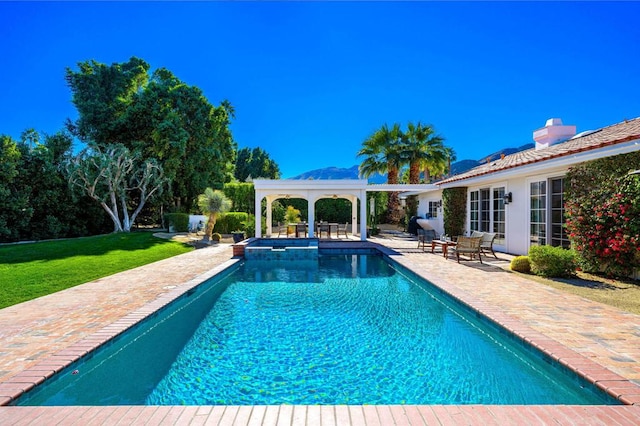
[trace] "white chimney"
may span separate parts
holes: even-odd
[[[561,118],[552,118],[547,120],[545,127],[534,131],[533,134],[533,138],[536,143],[535,149],[541,149],[558,143],[563,142],[572,137],[576,134],[576,125],[567,126],[563,125]]]

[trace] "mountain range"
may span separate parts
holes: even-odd
[[[338,179],[336,180],[347,179],[359,179],[358,170],[358,164],[349,168],[329,167],[308,171],[291,178],[295,180],[305,180],[310,179],[317,180]],[[459,174],[485,163],[498,159],[503,155],[507,155],[533,148],[534,143],[529,143],[519,147],[513,148],[506,148],[488,155],[479,160],[474,160],[468,159],[455,162],[451,166],[451,175]],[[368,178],[369,183],[376,184],[386,183],[386,175],[376,174]]]

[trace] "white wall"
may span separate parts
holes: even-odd
[[[535,173],[509,176],[502,179],[486,179],[480,184],[468,185],[468,192],[483,188],[504,187],[506,193],[512,192],[512,202],[505,206],[505,245],[494,245],[495,250],[516,255],[527,255],[530,245],[530,182],[545,181],[551,178],[562,177],[566,174],[568,167],[557,167],[542,173]],[[465,230],[470,229],[470,220],[467,216]],[[467,212],[470,210],[470,203],[468,194]]]
[[[442,191],[440,190],[429,192],[418,195],[418,208],[417,215],[425,219],[428,211],[429,202],[437,202],[442,200]],[[438,216],[435,218],[428,219],[429,223],[436,233],[439,236],[444,233],[443,210],[441,206],[438,210]]]
[[[568,167],[555,167],[543,172],[533,170],[530,174],[522,173],[520,175],[513,173],[509,175],[501,174],[502,179],[492,176],[485,176],[479,179],[474,179],[478,183],[472,184],[460,182],[458,186],[467,186],[467,212],[470,212],[470,192],[484,188],[505,187],[505,193],[512,192],[512,202],[505,206],[505,245],[495,245],[494,248],[499,251],[517,255],[527,255],[530,244],[530,182],[547,180],[551,178],[562,177],[566,174]],[[419,194],[418,216],[426,217],[429,201],[438,201],[442,199],[442,190],[436,190]],[[439,235],[444,232],[442,208],[440,209],[438,217],[429,221]],[[470,219],[468,213],[465,222],[465,232],[470,231]]]

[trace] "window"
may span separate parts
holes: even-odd
[[[479,191],[470,191],[470,230],[475,231],[479,230]]]
[[[493,232],[497,233],[495,243],[501,245],[505,243],[505,214],[504,199],[505,187],[497,187],[492,189],[485,188],[474,191],[470,191],[470,231]]]
[[[550,240],[552,246],[560,246],[564,248],[570,248],[570,243],[566,234],[565,222],[564,199],[564,178],[550,179],[549,187],[550,185],[550,221],[551,229]]]
[[[530,245],[546,245],[546,181],[540,181],[538,182],[531,182],[530,187]]]
[[[530,245],[542,245],[549,244],[553,246],[560,246],[564,248],[570,248],[570,243],[566,234],[565,223],[564,198],[564,178],[553,178],[546,181],[531,182],[530,187]]]
[[[480,224],[479,231],[485,232],[489,232],[490,226],[490,189],[481,189],[479,192],[480,198],[479,202],[480,206],[479,219],[480,217]]]
[[[492,232],[496,233],[495,244],[500,245],[505,245],[505,216],[506,218],[504,201],[505,187],[498,187],[493,189],[493,196],[492,200],[493,204],[493,223]]]
[[[440,204],[439,202],[429,201],[428,206],[427,218],[434,218],[438,217],[438,208]]]

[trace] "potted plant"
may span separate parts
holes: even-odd
[[[285,220],[288,226],[287,235],[290,233],[295,233],[295,224],[300,222],[300,210],[294,208],[293,206],[289,205],[286,210],[285,215]]]
[[[245,239],[245,235],[244,231],[240,230],[236,230],[232,232],[232,235],[234,243],[237,243],[244,240]]]

